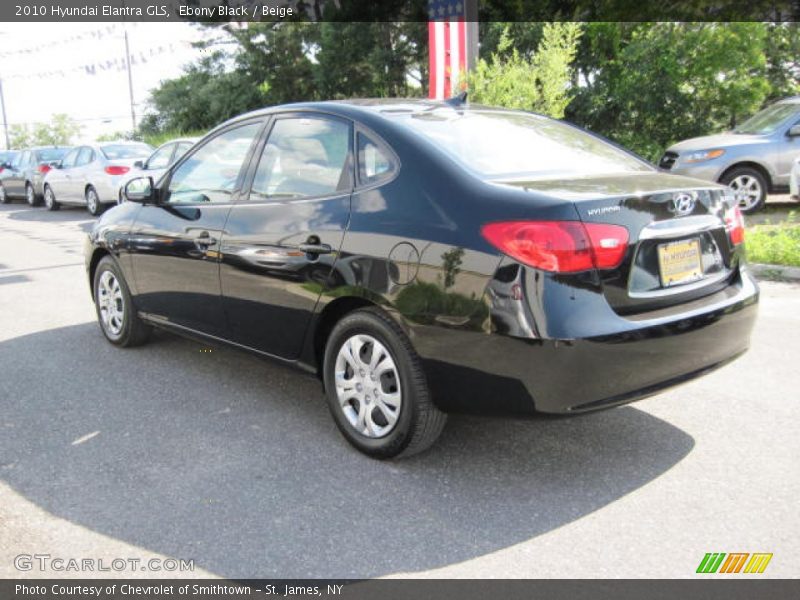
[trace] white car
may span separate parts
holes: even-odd
[[[152,177],[154,181],[157,181],[170,165],[183,156],[194,144],[200,138],[192,137],[171,140],[161,145],[144,161],[136,161],[132,170],[128,173],[120,187],[118,194],[118,203],[124,202],[124,188],[127,183],[133,179],[141,177]]]
[[[59,163],[55,164],[45,177],[43,188],[45,206],[50,210],[58,210],[61,204],[85,205],[92,215],[100,215],[108,204],[117,204],[120,185],[127,180],[136,162],[147,158],[153,151],[152,146],[140,142],[118,141],[78,146],[69,151]]]
[[[792,199],[800,201],[800,156],[794,161],[789,180],[790,194]]]

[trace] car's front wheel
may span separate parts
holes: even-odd
[[[338,322],[329,336],[324,357],[324,377],[327,401],[337,426],[348,441],[360,451],[372,457],[383,459],[411,455],[425,450],[435,442],[444,427],[446,415],[433,404],[420,359],[402,329],[389,317],[377,309],[367,308],[350,313]]]
[[[86,189],[85,196],[87,210],[94,216],[99,216],[104,210],[104,206],[100,200],[97,191],[91,186]]]
[[[720,182],[729,186],[733,191],[740,209],[743,213],[750,214],[754,213],[762,209],[765,204],[767,195],[767,182],[765,178],[758,170],[748,167],[737,167],[725,174]]]
[[[60,209],[60,203],[56,199],[54,193],[49,185],[45,185],[44,192],[44,199],[45,207],[50,211],[56,211]]]
[[[112,343],[119,346],[128,347],[139,345],[143,343],[148,339],[151,328],[140,318],[136,312],[129,289],[116,263],[110,256],[105,256],[99,263],[95,272],[93,284],[94,297],[98,321],[105,336]]]

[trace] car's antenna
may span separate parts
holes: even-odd
[[[454,96],[443,101],[447,104],[454,107],[459,107],[467,102],[467,91],[465,90]]]

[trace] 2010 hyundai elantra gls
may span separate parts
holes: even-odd
[[[348,441],[365,454],[381,458],[412,454],[430,446],[441,432],[447,412],[576,413],[627,403],[706,373],[745,352],[756,314],[758,287],[744,265],[743,222],[731,192],[716,184],[664,173],[626,151],[569,124],[532,114],[444,102],[383,100],[294,104],[253,112],[228,121],[208,134],[156,181],[144,177],[127,184],[127,202],[106,213],[87,238],[86,265],[100,325],[108,341],[121,347],[142,344],[153,326],[228,344],[300,367],[320,377],[334,421]]]

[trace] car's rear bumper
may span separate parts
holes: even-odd
[[[536,411],[550,413],[580,412],[630,402],[697,377],[734,359],[747,349],[755,319],[759,292],[756,282],[743,270],[739,280],[724,290],[687,306],[682,312],[657,312],[638,319],[624,319],[625,327],[616,332],[576,339],[528,339],[496,334],[437,331],[432,332],[415,331],[415,344],[424,360],[430,384],[440,407],[449,411],[522,413]]]

